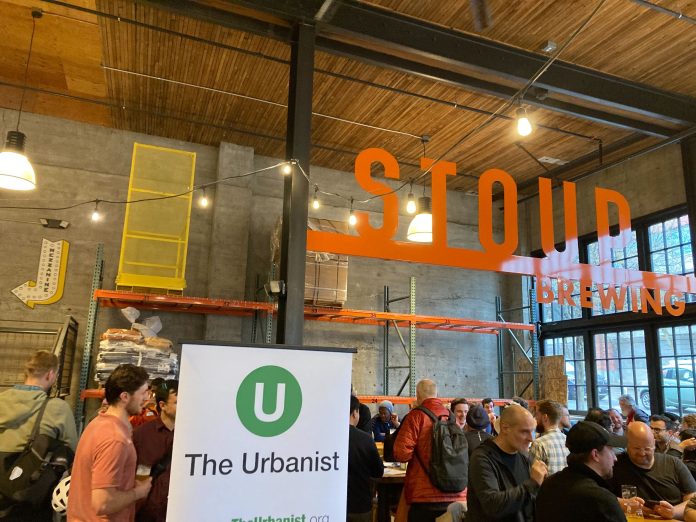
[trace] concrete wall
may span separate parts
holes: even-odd
[[[616,190],[626,198],[630,207],[633,219],[686,203],[681,152],[678,144],[664,147],[649,154],[644,155],[581,180],[577,184],[577,210],[579,235],[582,236],[596,231],[596,213],[594,199],[594,188],[598,187]],[[526,201],[520,207],[521,222],[528,224],[525,233],[520,235],[523,252],[528,253],[540,248],[538,197]],[[563,203],[563,193],[561,188],[553,191],[554,221],[554,232],[557,243],[564,239]],[[616,215],[612,208],[610,212],[610,224],[616,224]]]
[[[91,205],[63,211],[24,211],[0,209],[0,235],[3,253],[0,265],[0,318],[8,320],[60,320],[68,313],[80,322],[80,345],[84,336],[96,247],[101,241],[105,250],[104,288],[114,288],[125,207],[118,205],[101,205],[106,219],[97,225],[89,220]],[[37,172],[38,189],[30,193],[0,193],[0,205],[60,206],[95,199],[126,199],[133,142],[137,142],[197,152],[196,183],[201,184],[277,163],[277,159],[255,156],[252,149],[229,144],[217,148],[28,114],[22,117],[22,129],[28,136],[27,152]],[[231,181],[208,192],[213,201],[212,209],[193,208],[186,275],[188,287],[184,295],[256,300],[265,298],[256,292],[257,277],[262,283],[269,277],[271,232],[282,211],[282,179],[277,170]],[[407,295],[410,275],[417,277],[417,313],[493,320],[495,295],[519,296],[520,278],[420,265],[351,257],[349,265],[347,308],[382,310],[383,286],[390,285],[392,295]],[[498,395],[496,336],[418,331],[417,376],[437,379],[444,395]],[[361,394],[383,393],[382,328],[306,322],[305,344],[357,347],[353,371],[355,385]],[[68,240],[71,246],[65,294],[59,303],[30,310],[9,292],[12,288],[35,276],[41,238]],[[214,339],[251,342],[251,319],[179,314],[160,314],[164,327],[161,335],[175,339]],[[448,232],[452,246],[477,248],[477,198],[454,192],[448,194]],[[349,173],[314,167],[311,171],[312,181],[341,194],[363,195]],[[346,202],[325,197],[322,208],[309,214],[330,219],[347,220]],[[128,325],[116,310],[101,309],[96,330]],[[67,230],[50,230],[33,223],[42,217],[59,218],[71,222]],[[15,124],[16,112],[0,110],[0,131],[4,134]],[[392,334],[393,365],[406,362],[396,336]],[[378,222],[381,209],[379,202],[357,207],[370,212]],[[394,372],[390,392],[395,392],[405,373]],[[404,237],[409,219],[402,217],[399,234]],[[407,311],[407,302],[392,307],[396,311]],[[255,340],[263,342],[261,331]]]

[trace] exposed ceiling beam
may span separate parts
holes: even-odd
[[[449,70],[382,53],[323,37],[318,37],[316,43],[318,49],[334,54],[356,59],[373,65],[391,68],[405,73],[445,83],[457,87],[501,98],[510,98],[516,93],[516,89]],[[651,136],[663,138],[668,137],[677,132],[665,127],[651,123],[553,98],[537,99],[531,91],[524,98],[525,103],[583,119]]]
[[[494,46],[499,47],[498,53],[524,53],[523,51],[468,35],[445,30],[435,26],[352,2],[343,1],[331,6],[332,16],[322,23],[316,43],[317,49],[425,78],[447,83],[454,86],[502,98],[508,98],[517,92],[514,88],[450,70],[445,65],[453,63],[450,55],[469,56],[482,49],[456,52],[447,49],[448,45]],[[248,16],[184,0],[135,0],[136,2],[222,26],[289,42],[290,29]],[[525,96],[525,103],[583,119],[648,135],[663,138],[673,135],[676,131],[660,125],[550,97],[538,100],[531,91]],[[399,41],[402,47],[413,40],[413,54],[422,56],[428,53],[430,58],[437,57],[434,53],[441,51],[443,67],[428,65],[364,47],[345,43],[332,38],[328,30],[344,32],[358,31],[365,21],[366,32],[362,36],[370,40],[382,36],[392,43]],[[273,16],[287,19],[312,20],[324,3],[317,0],[303,2],[272,0],[247,0],[237,3]],[[585,69],[595,78],[607,78],[624,86],[624,80]],[[534,57],[537,68],[548,57],[526,53]],[[651,98],[656,90],[649,87],[639,86],[649,91],[645,98]],[[497,61],[484,59],[489,67],[498,66]],[[429,38],[435,38],[438,43],[431,49]],[[344,20],[353,16],[365,17],[359,20]],[[561,64],[568,67],[582,69],[570,64]],[[696,114],[696,105],[690,107]],[[658,91],[670,97],[674,95]],[[399,36],[398,31],[407,31]],[[515,59],[508,56],[508,62]]]
[[[544,64],[549,57],[469,34],[451,30],[426,22],[350,0],[344,0],[335,7],[332,18],[321,25],[318,34],[331,39],[333,34],[348,36],[364,43],[366,47],[377,45],[385,49],[408,53],[415,58],[439,62],[444,69],[454,66],[468,68],[523,84]],[[549,91],[577,98],[611,109],[618,109],[680,125],[690,126],[696,123],[696,100],[691,98],[562,61],[556,61],[535,85]],[[306,0],[308,11],[297,14],[301,3],[287,0],[227,0],[229,2],[290,19],[312,19],[317,1]]]

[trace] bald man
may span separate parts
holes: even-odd
[[[655,440],[651,427],[641,422],[633,422],[626,429],[627,440],[627,452],[619,456],[613,472],[612,489],[617,496],[621,497],[621,484],[636,485],[639,501],[660,501],[653,509],[646,504],[643,508],[644,513],[655,514],[667,519],[683,520],[685,507],[689,499],[696,494],[696,482],[686,466],[679,460],[669,455],[659,453],[655,453]],[[621,506],[625,508],[624,501]]]
[[[541,460],[535,460],[532,464],[527,454],[537,424],[533,416],[525,409],[518,405],[513,404],[503,409],[499,420],[500,432],[496,438],[486,440],[471,454],[469,469],[468,508],[467,521],[476,522],[496,521],[501,522],[530,522],[534,520],[534,503],[537,492],[547,474],[547,467]]]
[[[466,490],[456,493],[440,491],[429,479],[429,470],[432,451],[432,439],[433,421],[423,409],[427,409],[435,415],[449,417],[450,412],[437,397],[437,386],[432,380],[424,379],[417,383],[416,392],[417,407],[404,417],[394,447],[394,457],[401,462],[409,462],[407,469],[404,486],[406,501],[409,505],[408,522],[430,522],[446,512],[449,503],[466,500]]]

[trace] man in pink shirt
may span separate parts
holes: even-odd
[[[99,521],[122,522],[133,522],[135,514],[135,502],[148,496],[151,486],[151,478],[136,481],[136,452],[132,442],[129,415],[138,414],[149,397],[147,372],[141,368],[130,364],[124,364],[116,368],[105,383],[105,397],[109,407],[97,416],[86,428],[78,444],[72,472],[67,517],[68,522],[95,522]]]

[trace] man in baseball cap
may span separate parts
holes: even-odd
[[[484,441],[492,437],[486,430],[490,424],[490,422],[488,414],[481,405],[476,404],[471,407],[466,415],[465,434],[468,444],[469,457],[474,450]]]
[[[570,452],[567,458],[568,467],[548,478],[541,486],[536,501],[536,522],[555,522],[559,520],[566,522],[582,521],[605,522],[625,522],[626,519],[618,500],[611,490],[608,481],[613,476],[613,468],[616,458],[613,448],[626,447],[626,439],[611,433],[596,423],[581,420],[571,428],[566,439],[566,446]]]

